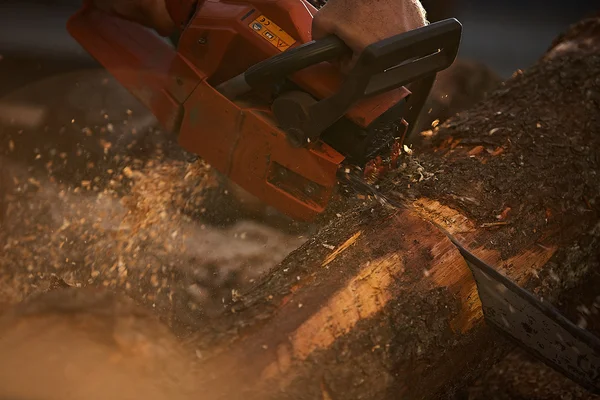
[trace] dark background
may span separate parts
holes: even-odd
[[[546,50],[552,39],[570,24],[599,9],[597,0],[558,0],[554,1],[540,0],[456,0],[453,13],[464,25],[464,35],[460,56],[481,61],[487,64],[504,77],[509,77],[516,69],[528,67]],[[34,80],[77,69],[96,65],[68,35],[65,29],[65,21],[79,6],[81,0],[1,0],[0,8],[0,96]],[[429,0],[429,3],[437,1],[445,2],[449,0]]]
[[[472,58],[486,63],[504,77],[508,77],[517,69],[527,68],[541,56],[555,37],[571,24],[596,11],[600,11],[600,2],[595,0],[459,0],[456,16],[463,23],[464,31],[461,53],[462,56]]]

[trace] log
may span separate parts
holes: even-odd
[[[598,52],[600,18],[592,18],[579,23],[554,43],[548,53],[531,70],[519,72],[489,99],[431,132],[430,145],[406,161],[405,165],[380,184],[382,191],[404,201],[406,209],[392,209],[370,198],[353,205],[352,211],[330,224],[288,258],[231,308],[231,312],[201,331],[196,340],[208,360],[201,365],[209,398],[304,398],[342,399],[445,398],[504,353],[508,343],[498,340],[485,324],[472,275],[454,247],[430,222],[441,225],[483,259],[522,286],[550,302],[584,279],[596,262],[599,234],[598,215],[600,152],[600,56]]]
[[[199,358],[193,373],[198,397],[205,399],[422,399],[449,398],[498,359],[511,347],[485,324],[474,281],[462,257],[435,224],[442,226],[481,258],[524,287],[551,302],[582,281],[596,264],[599,235],[598,215],[600,155],[600,18],[591,18],[576,25],[554,43],[546,55],[530,70],[518,73],[482,103],[425,134],[426,143],[418,153],[403,156],[403,165],[378,184],[382,192],[406,205],[399,209],[369,197],[346,199],[347,212],[335,218],[248,291],[233,297],[224,314],[203,320],[183,342]],[[3,326],[11,330],[24,315],[16,313]],[[175,305],[165,304],[160,313]]]

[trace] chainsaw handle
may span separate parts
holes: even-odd
[[[366,47],[359,57],[355,66],[347,78],[353,86],[365,87],[364,92],[353,96],[354,101],[361,97],[373,96],[400,87],[450,66],[457,54],[462,27],[456,19],[448,19],[383,40]],[[333,34],[322,39],[314,40],[253,65],[244,72],[246,84],[253,88],[262,83],[276,81],[314,64],[335,59],[353,51],[341,39]],[[414,58],[418,58],[412,62],[403,63]]]
[[[271,82],[285,78],[293,73],[318,63],[333,60],[340,57],[345,54],[351,54],[351,49],[338,37],[333,34],[322,39],[312,41],[295,48],[290,49],[278,55],[269,58],[252,66],[245,71],[244,76],[246,81],[249,86],[253,87],[265,82]]]
[[[438,22],[385,39],[369,46],[362,52],[348,78],[355,90],[352,99],[376,95],[411,83],[449,67],[453,62],[458,52],[461,37],[462,25],[456,19],[452,18]]]
[[[274,102],[273,109],[280,125],[293,139],[296,144],[306,143],[316,140],[322,132],[342,117],[358,100],[386,92],[410,84],[412,93],[408,100],[409,113],[416,119],[426,99],[435,78],[436,73],[449,67],[454,61],[458,52],[463,27],[458,20],[451,18],[391,37],[370,45],[360,54],[354,67],[336,93],[319,101],[309,102],[305,99],[283,98]],[[407,121],[411,126],[413,121]]]

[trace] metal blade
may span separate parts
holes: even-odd
[[[468,251],[452,236],[448,235],[459,250],[467,263],[475,279],[486,320],[519,345],[542,361],[594,394],[600,394],[600,339],[589,332],[580,328],[564,317],[560,312],[550,305],[539,300],[530,293],[517,285]]]

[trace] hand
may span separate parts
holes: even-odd
[[[175,23],[171,18],[166,5],[166,0],[92,0],[95,7],[103,11],[116,14],[123,18],[139,23],[150,28],[154,29],[161,35],[168,36],[175,31],[176,27]]]
[[[314,17],[312,27],[312,38],[318,39],[331,34],[335,34],[347,44],[353,51],[352,57],[341,61],[342,71],[347,72],[352,66],[364,48],[373,43],[407,31],[421,27],[427,24],[425,12],[419,0],[331,0],[320,9]]]

